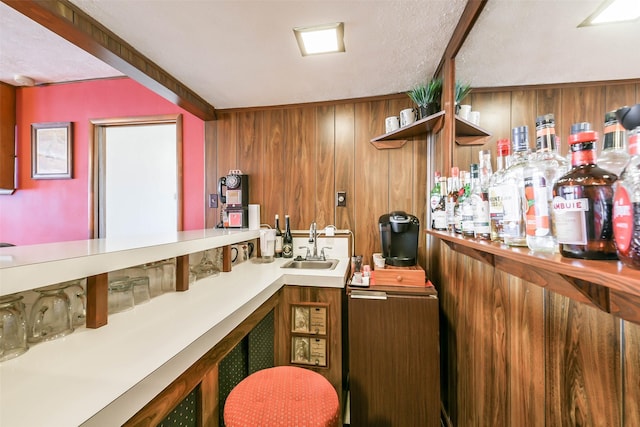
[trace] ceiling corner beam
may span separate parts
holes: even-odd
[[[14,0],[1,0],[14,9],[131,78],[166,99],[205,121],[215,120],[216,116],[215,108],[152,61],[143,55],[119,37],[67,0],[38,0],[34,1]]]

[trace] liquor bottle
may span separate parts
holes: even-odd
[[[603,148],[601,153],[598,157],[598,166],[605,170],[612,172],[618,176],[621,174],[629,160],[629,156],[625,146],[625,130],[618,121],[614,111],[610,111],[605,114],[605,118],[603,140]]]
[[[456,203],[454,207],[454,232],[458,234],[462,234],[462,206],[464,201],[469,193],[469,175],[467,171],[460,171],[459,175],[460,177],[460,185],[458,190],[458,194],[456,198]]]
[[[446,178],[442,177],[440,179],[440,199],[438,203],[433,211],[432,218],[432,227],[434,230],[447,231],[446,203],[447,197],[447,185]]]
[[[479,166],[476,162],[470,165],[470,171],[471,179],[469,187],[465,191],[464,198],[461,204],[461,227],[463,236],[470,237],[475,237],[474,230],[474,211],[472,199],[473,190],[475,187],[479,187]]]
[[[506,170],[504,175],[503,184],[502,203],[504,212],[503,221],[503,231],[504,243],[510,246],[527,246],[526,240],[525,227],[526,223],[524,215],[525,211],[524,206],[524,172],[529,152],[528,130],[527,126],[512,128],[512,149],[511,164]]]
[[[440,180],[441,174],[437,170],[434,174],[434,184],[431,190],[430,195],[430,202],[429,200],[431,213],[433,216],[433,213],[435,208],[439,202],[440,198]]]
[[[293,238],[291,233],[290,224],[290,219],[289,215],[285,215],[285,232],[283,237],[282,254],[283,258],[293,258]]]
[[[510,164],[510,141],[507,139],[499,139],[497,143],[496,172],[491,177],[489,184],[489,201],[490,205],[489,209],[490,215],[491,237],[491,241],[504,241],[503,226],[504,210],[502,200],[506,188],[503,184],[505,172]]]
[[[570,135],[569,139],[572,155],[572,169],[557,181],[553,190],[553,212],[556,223],[556,232],[561,254],[566,257],[586,259],[618,259],[613,238],[612,210],[613,204],[613,185],[617,178],[615,175],[597,166],[595,150],[598,137],[596,131],[585,131]]]
[[[524,170],[524,191],[526,203],[526,239],[527,245],[532,251],[553,253],[557,251],[557,243],[551,215],[552,210],[551,206],[553,199],[553,187],[557,180],[569,171],[568,165],[565,158],[558,155],[555,149],[555,122],[553,114],[547,114],[536,118],[536,154],[532,156]]]
[[[613,221],[614,235],[618,257],[626,265],[635,269],[640,269],[640,126],[629,132],[628,141],[628,148],[631,158],[615,186],[613,209]]]
[[[473,212],[473,221],[474,237],[478,239],[489,240],[491,235],[490,224],[490,211],[488,191],[489,180],[492,173],[492,169],[489,150],[481,150],[479,154],[479,159],[478,176],[475,180],[472,174],[471,200]]]
[[[452,167],[451,170],[451,178],[450,176],[451,183],[448,182],[448,187],[449,191],[447,195],[446,205],[445,206],[447,222],[447,227],[448,231],[453,232],[455,225],[455,207],[456,203],[459,193],[460,188],[459,171],[459,167]]]
[[[280,259],[283,255],[283,236],[282,232],[280,228],[279,220],[279,216],[277,213],[275,216],[275,229],[276,233],[275,250],[275,257]]]

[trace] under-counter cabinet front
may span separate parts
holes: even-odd
[[[326,377],[336,390],[342,404],[342,339],[341,312],[343,289],[339,288],[296,286],[287,285],[283,288],[281,301],[277,309],[275,324],[275,365],[292,365],[307,368],[315,371]]]
[[[405,287],[377,286],[365,290],[348,287],[349,359],[349,380],[351,425],[362,427],[435,427],[440,425],[440,395],[439,340],[438,336],[439,321],[437,293],[433,287]]]

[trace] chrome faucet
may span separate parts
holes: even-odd
[[[317,225],[315,221],[311,223],[309,231],[309,243],[313,243],[312,251],[307,248],[306,260],[313,261],[322,261],[326,260],[325,249],[331,249],[330,247],[322,248],[320,255],[318,255],[318,249],[317,245],[318,235]]]

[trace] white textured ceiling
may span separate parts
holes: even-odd
[[[127,0],[70,0],[218,109],[346,99],[402,92],[433,75],[465,4],[466,0],[291,0],[287,1],[265,0]],[[600,4],[600,0],[490,0],[456,59],[458,78],[479,87],[634,78],[640,77],[640,57],[636,44],[640,37],[640,23],[589,28],[575,28]],[[71,81],[122,75],[113,69],[0,3],[0,80],[14,85],[13,74],[24,74],[35,78],[38,83]],[[304,57],[299,54],[292,27],[344,21],[346,53]]]
[[[577,27],[596,10],[604,0],[489,0],[462,48],[456,57],[456,70],[458,78],[471,83],[475,87],[517,86],[521,85],[627,79],[640,77],[640,20],[630,23],[584,27]]]

